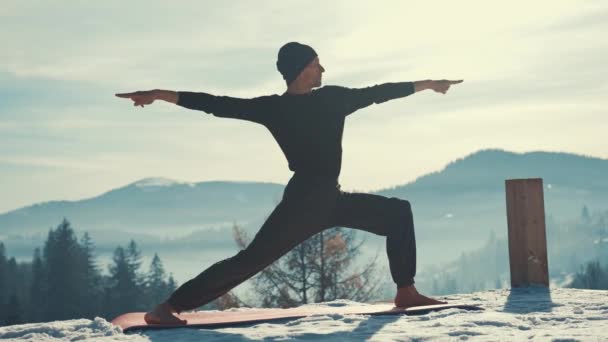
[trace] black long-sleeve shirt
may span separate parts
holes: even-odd
[[[326,86],[313,90],[309,94],[295,95],[290,94],[261,96],[249,99],[213,95],[201,92],[180,91],[177,104],[186,108],[204,111],[218,117],[233,118],[251,121],[264,125],[271,133],[287,158],[290,170],[301,175],[337,180],[341,171],[342,140],[345,117],[359,109],[366,107],[374,103],[381,103],[415,93],[413,82],[399,82],[397,83],[386,83],[364,88],[349,88],[338,86]]]

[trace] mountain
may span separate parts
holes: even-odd
[[[0,240],[4,240],[7,246],[21,245],[28,254],[44,240],[49,228],[58,225],[65,216],[78,231],[89,231],[98,246],[115,246],[131,237],[140,243],[162,247],[166,250],[188,243],[199,248],[234,245],[228,232],[234,221],[251,233],[255,232],[280,199],[284,186],[279,184],[247,182],[212,182],[186,183],[157,178],[148,178],[88,199],[76,201],[54,201],[32,205],[0,215]],[[449,163],[444,169],[422,176],[410,183],[379,191],[381,195],[406,199],[412,203],[416,228],[416,237],[421,247],[422,262],[445,260],[465,250],[481,246],[492,231],[499,237],[505,237],[507,231],[504,183],[506,179],[523,178],[543,178],[544,182],[548,233],[554,220],[567,220],[580,215],[582,207],[586,205],[592,210],[606,210],[608,206],[608,160],[564,153],[544,152],[516,153],[500,150],[482,150]],[[383,239],[365,235],[371,242],[368,246],[381,248]]]
[[[473,240],[485,239],[491,230],[499,236],[505,236],[507,231],[506,214],[505,179],[542,178],[544,187],[545,210],[549,226],[552,220],[566,220],[578,217],[584,205],[597,210],[608,210],[608,160],[564,153],[543,152],[516,153],[500,150],[482,150],[450,163],[442,170],[425,175],[408,184],[379,191],[380,195],[409,199],[412,205],[416,222],[420,221],[421,225],[417,225],[417,237],[451,239],[455,242],[467,243]]]
[[[0,235],[31,235],[47,232],[48,228],[57,225],[65,216],[78,228],[91,231],[118,231],[177,237],[198,229],[229,225],[235,222],[246,223],[253,219],[257,219],[275,205],[280,200],[284,186],[271,183],[239,182],[212,182],[186,183],[160,178],[147,178],[89,199],[74,201],[54,201],[32,205],[0,215]]]
[[[516,153],[495,149],[489,149],[474,153],[450,163],[442,170],[421,176],[411,183],[388,190],[383,192],[394,191],[426,192],[430,190],[438,190],[445,194],[475,191],[504,191],[504,180],[522,178],[543,178],[545,184],[551,184],[553,188],[558,187],[585,190],[608,189],[608,160],[566,153],[541,152]]]

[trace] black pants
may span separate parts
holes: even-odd
[[[302,242],[325,229],[338,226],[359,229],[387,237],[386,246],[392,278],[398,287],[411,285],[416,272],[416,249],[413,218],[410,203],[405,200],[364,193],[351,193],[341,191],[337,181],[321,180],[294,175],[285,189],[282,200],[273,211],[249,245],[234,256],[216,263],[178,288],[169,298],[170,305],[179,312],[196,308],[217,298],[256,274],[288,252]]]

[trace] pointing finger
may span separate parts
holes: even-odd
[[[131,93],[119,93],[115,94],[115,96],[123,98],[131,98],[129,97],[133,94]]]
[[[450,81],[451,84],[456,84],[461,83],[464,81],[462,80],[457,80],[455,81]]]

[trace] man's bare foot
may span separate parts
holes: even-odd
[[[187,324],[187,320],[182,320],[173,314],[177,312],[166,302],[159,304],[151,311],[145,314],[144,319],[148,324],[160,324],[179,325],[183,325]]]
[[[394,302],[396,307],[406,308],[410,307],[419,306],[439,304],[447,304],[447,302],[439,301],[422,295],[418,293],[414,285],[410,285],[410,286],[399,288],[396,295]]]

